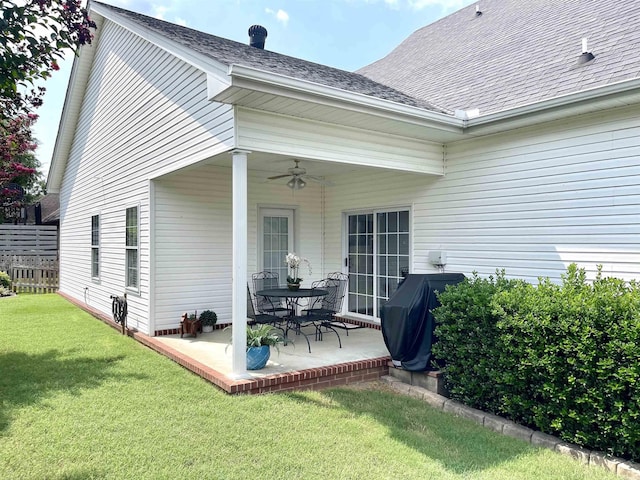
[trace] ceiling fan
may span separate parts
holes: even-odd
[[[307,180],[322,184],[330,187],[333,183],[317,176],[307,175],[305,168],[299,167],[300,160],[294,160],[295,166],[288,169],[288,173],[285,174],[268,177],[267,180],[274,180],[282,178],[291,177],[286,184],[289,187],[294,190],[298,190],[304,188]]]

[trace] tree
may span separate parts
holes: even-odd
[[[0,214],[0,222],[3,213],[17,209],[24,201],[24,190],[32,190],[37,184],[39,163],[34,154],[37,144],[32,138],[31,127],[37,119],[34,109],[41,106],[45,88],[35,83],[50,77],[53,70],[58,70],[58,60],[63,58],[65,51],[71,50],[76,52],[81,45],[90,44],[93,37],[91,29],[97,27],[89,17],[86,9],[81,7],[81,0],[23,0],[19,2],[8,0],[0,0],[0,98],[0,207],[6,207]]]
[[[80,0],[26,0],[19,3],[11,0],[0,0],[0,30],[2,34],[0,38],[0,98],[2,102],[2,116],[12,118],[18,115],[32,113],[32,109],[41,105],[45,87],[35,87],[35,81],[48,78],[53,70],[58,70],[58,60],[62,59],[66,50],[77,51],[79,46],[91,43],[92,37],[91,29],[96,27],[95,23],[89,18],[87,10],[81,7]]]

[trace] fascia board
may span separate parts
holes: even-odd
[[[562,111],[562,116],[568,117],[597,109],[597,102],[605,102],[610,98],[618,97],[622,98],[626,95],[633,93],[640,94],[640,79],[633,79],[596,87],[513,108],[484,115],[467,120],[465,131],[473,136],[487,134],[489,129],[491,134],[531,125],[546,121],[546,115],[552,112]],[[516,127],[513,122],[518,119]]]
[[[462,133],[463,121],[452,116],[419,108],[340,89],[253,68],[234,64],[229,67],[229,73],[232,87],[248,89],[316,103],[344,108],[354,111],[384,116],[451,132]],[[214,95],[211,100],[217,100]]]
[[[93,18],[97,26],[91,45],[82,46],[78,55],[74,56],[70,77],[68,82],[54,146],[46,184],[47,192],[52,193],[59,193],[62,179],[73,140],[83,98],[87,87],[89,66],[93,61],[94,55],[100,40],[100,33],[104,20],[101,16]]]
[[[217,77],[220,82],[226,82],[228,66],[208,56],[195,51],[168,38],[142,25],[122,16],[106,7],[99,4],[95,4],[90,8],[104,17],[170,53],[180,59],[209,75],[213,75]]]

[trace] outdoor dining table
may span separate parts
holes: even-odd
[[[304,298],[323,297],[329,294],[328,290],[318,288],[314,289],[310,288],[301,288],[297,290],[291,290],[288,288],[270,288],[256,291],[256,296],[261,296],[281,299],[285,299],[288,311],[288,315],[282,319],[287,323],[284,329],[285,345],[287,344],[287,334],[290,329],[294,330],[298,334],[303,334],[308,345],[309,353],[311,353],[311,346],[309,340],[308,335],[301,331],[300,324],[295,321],[297,312],[296,311],[299,300]],[[316,340],[319,334],[318,326],[314,324],[316,331]]]
[[[291,290],[285,287],[281,288],[273,288],[260,290],[256,292],[256,295],[275,298],[285,299],[286,304],[289,311],[288,315],[293,318],[296,314],[296,308],[300,299],[305,298],[320,297],[328,295],[328,290],[307,288],[301,288],[297,290]]]

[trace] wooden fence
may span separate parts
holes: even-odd
[[[48,293],[57,292],[59,285],[59,263],[57,259],[43,258],[36,256],[4,256],[0,255],[0,271],[6,271],[12,279],[12,290],[17,293]]]
[[[56,226],[31,225],[16,225],[0,224],[0,255],[25,256],[31,256],[35,255],[40,257],[57,258],[58,252],[58,232]]]

